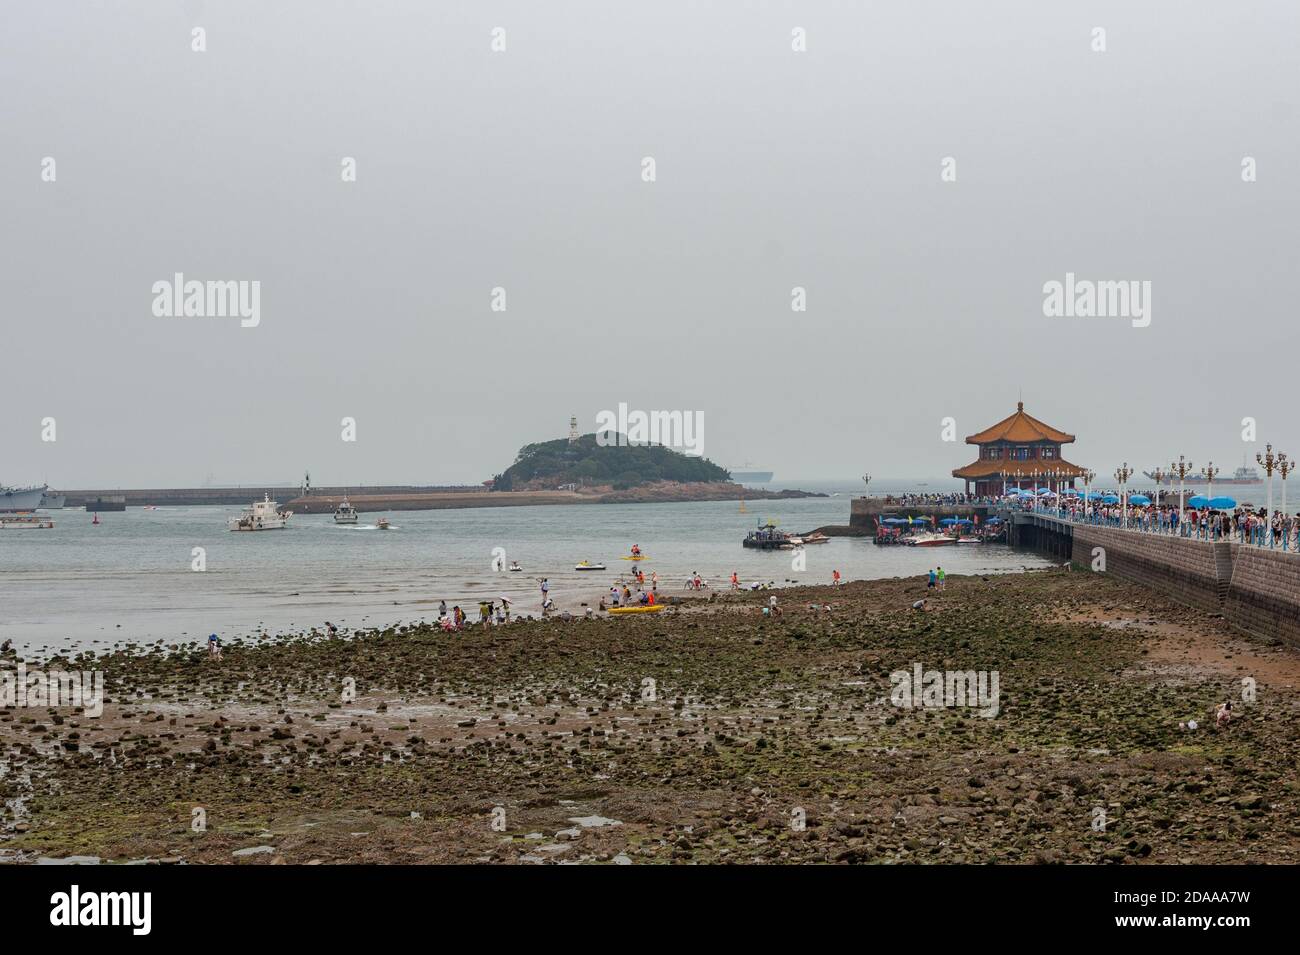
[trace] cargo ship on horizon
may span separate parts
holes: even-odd
[[[1264,481],[1257,468],[1244,466],[1236,469],[1231,477],[1216,476],[1213,481],[1214,486],[1240,486],[1263,485]],[[1210,483],[1203,471],[1188,475],[1183,479],[1183,484],[1206,484]],[[1163,474],[1165,484],[1174,485],[1178,483],[1176,475]],[[1150,480],[1155,481],[1155,475],[1148,470],[1142,473]]]

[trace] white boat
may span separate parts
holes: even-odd
[[[522,572],[523,568],[516,562],[512,562],[509,568],[508,567],[509,572]]]
[[[585,561],[575,565],[575,571],[590,571],[605,570],[606,566],[603,564],[591,564]]]
[[[278,502],[271,501],[266,493],[263,501],[253,503],[250,507],[246,508],[241,516],[228,518],[228,526],[231,531],[254,531],[278,529],[284,529],[292,515],[291,511],[279,510]]]
[[[43,494],[40,505],[40,509],[61,509],[65,507],[66,496],[60,492],[47,488]]]
[[[333,520],[337,524],[356,524],[358,521],[358,515],[355,509],[345,496],[334,512]]]
[[[42,485],[23,488],[0,486],[0,512],[26,512],[36,510],[40,505],[47,487]]]
[[[376,525],[378,529],[387,530],[390,528],[390,524],[387,518],[380,517],[377,521],[377,525]]]
[[[956,543],[956,539],[950,536],[943,534],[930,532],[914,535],[909,542],[914,546],[923,546],[927,547],[951,545]]]

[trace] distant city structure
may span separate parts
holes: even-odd
[[[578,425],[576,416],[571,416],[569,435],[568,440],[571,445],[577,443],[579,436]]]
[[[1056,490],[1073,487],[1075,479],[1083,476],[1085,469],[1064,460],[1061,455],[1061,445],[1075,442],[1075,436],[1056,429],[1025,413],[1023,402],[1018,402],[1016,412],[989,428],[966,438],[966,443],[980,446],[980,456],[975,462],[953,471],[952,475],[966,481],[966,493],[973,493],[978,496],[995,496],[1004,494],[1008,488],[1024,488],[1032,490],[1041,485]]]

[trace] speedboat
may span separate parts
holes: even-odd
[[[387,518],[382,517],[377,519],[376,525],[378,529],[385,530],[390,529],[390,524]]]
[[[510,566],[508,569],[509,572],[522,572],[523,568],[516,562],[512,561]]]
[[[943,534],[930,532],[914,535],[910,542],[914,546],[923,546],[927,547],[951,545],[956,543],[956,539],[950,536]]]
[[[293,512],[286,510],[280,510],[277,502],[270,501],[269,494],[264,494],[264,501],[255,502],[238,517],[228,518],[228,526],[231,531],[255,531],[285,528]]]
[[[606,566],[603,564],[592,564],[586,561],[583,561],[574,566],[575,571],[588,571],[605,570]]]
[[[345,496],[336,509],[333,519],[336,524],[356,524],[358,521],[358,513]]]
[[[803,545],[825,544],[830,542],[830,538],[821,532],[816,532],[803,538]]]

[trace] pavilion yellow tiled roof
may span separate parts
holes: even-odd
[[[1061,444],[1075,442],[1075,436],[1055,429],[1025,413],[1023,409],[1023,402],[1019,402],[1016,412],[986,430],[966,438],[966,444],[984,444],[998,441],[1019,442],[1024,443],[1045,441]]]

